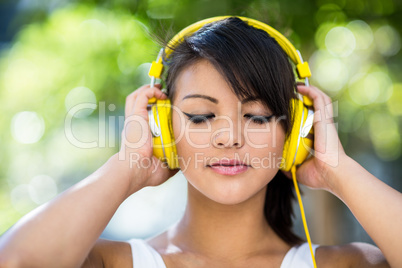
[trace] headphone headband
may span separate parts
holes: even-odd
[[[245,22],[249,25],[259,29],[262,29],[275,39],[296,66],[297,73],[300,79],[306,79],[307,84],[308,82],[307,78],[311,76],[311,72],[308,63],[304,62],[299,51],[293,46],[289,40],[276,30],[270,26],[260,21],[245,17],[235,16]],[[164,48],[165,54],[167,57],[173,52],[172,48],[178,44],[183,41],[184,37],[191,35],[197,31],[206,24],[217,21],[225,19],[234,16],[218,16],[199,21],[188,26],[175,35],[168,43],[167,47]],[[163,67],[161,53],[160,53],[156,62],[153,62],[150,70],[149,75],[152,77],[160,78],[162,71]]]
[[[276,40],[279,44],[285,51],[291,59],[295,64],[301,63],[299,56],[295,48],[283,35],[273,28],[266,24],[256,20],[244,17],[236,17],[248,23],[248,25],[252,26],[256,28],[261,29],[265,31]],[[199,21],[192,24],[188,26],[175,35],[169,42],[165,49],[165,53],[168,57],[173,51],[170,48],[181,42],[185,36],[189,36],[197,31],[205,25],[209,23],[225,19],[234,16],[218,16]]]

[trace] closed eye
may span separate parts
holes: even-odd
[[[262,124],[270,122],[274,115],[268,116],[262,116],[249,114],[245,114],[244,117],[249,119],[253,122],[257,124]]]
[[[210,119],[214,118],[216,116],[213,114],[190,114],[183,112],[188,118],[192,123],[196,124],[200,124],[205,122]]]
[[[191,114],[183,112],[188,118],[188,120],[195,124],[200,124],[205,122],[210,119],[214,118],[216,116],[213,114]],[[249,119],[252,120],[253,123],[259,124],[263,125],[262,124],[270,122],[274,115],[268,116],[264,116],[248,114],[245,114],[244,117]]]

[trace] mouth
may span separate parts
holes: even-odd
[[[237,160],[223,160],[216,162],[206,166],[210,168],[214,171],[219,174],[226,175],[236,175],[244,172],[248,170],[251,166],[247,164]]]

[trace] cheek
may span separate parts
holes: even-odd
[[[192,127],[189,125],[185,128],[184,133],[184,138],[186,143],[194,149],[202,149],[209,148],[210,146],[210,138],[211,132],[210,128],[196,127]]]
[[[277,124],[273,123],[263,127],[246,128],[244,133],[246,134],[244,136],[246,144],[251,148],[260,149],[263,151],[269,150],[270,151],[282,155],[283,148],[285,140],[285,133],[282,127]]]
[[[270,128],[265,128],[265,131],[256,131],[250,132],[245,136],[249,152],[251,152],[251,164],[254,168],[259,169],[263,169],[267,172],[266,177],[269,178],[275,174],[280,167],[280,164],[282,159],[283,151],[285,140],[285,133],[282,127],[278,127],[274,128],[271,124]]]
[[[187,120],[186,120],[184,115],[178,111],[174,111],[172,115],[172,121],[173,131],[177,147],[187,147],[188,149],[195,150],[210,148],[211,144],[210,138],[212,132],[212,128],[210,124],[204,124],[198,125],[192,124]]]
[[[185,119],[183,115],[178,111],[178,109],[173,106],[172,105],[171,118],[172,128],[173,134],[176,144],[177,147],[181,142],[184,138],[185,140]]]
[[[178,156],[179,164],[183,172],[194,165],[193,164],[197,152],[198,153],[203,153],[202,149],[209,144],[209,135],[206,133],[199,133],[203,131],[201,130],[192,128],[187,124],[186,126],[186,121],[183,115],[178,112],[174,112],[172,115],[172,127],[175,139],[177,152]]]

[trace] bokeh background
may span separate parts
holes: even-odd
[[[335,113],[340,137],[347,153],[384,182],[401,191],[402,159],[401,153],[402,107],[402,57],[401,49],[402,18],[402,2],[397,0],[133,0],[82,0],[78,1],[56,0],[2,0],[0,4],[0,235],[24,215],[87,176],[100,166],[114,153],[118,151],[123,119],[125,97],[141,85],[150,82],[147,75],[150,61],[154,60],[160,47],[155,40],[165,40],[184,27],[198,20],[217,15],[241,15],[264,21],[282,32],[302,53],[311,66],[313,74],[312,82],[335,100]],[[121,206],[101,237],[120,240],[136,237],[147,238],[163,230],[178,220],[183,213],[186,201],[186,181],[180,173],[161,186],[145,188],[132,196]],[[357,241],[373,242],[341,201],[327,193],[304,188],[304,198],[313,243],[336,244]],[[297,204],[295,230],[304,237]]]

